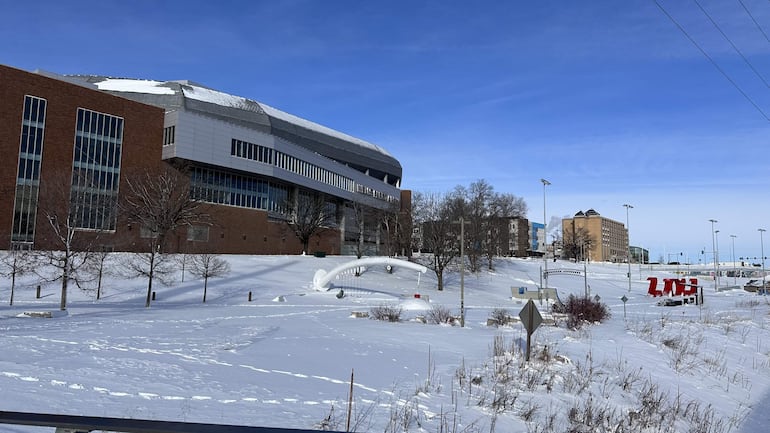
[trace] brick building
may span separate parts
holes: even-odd
[[[115,199],[125,180],[121,175],[127,166],[137,169],[158,170],[161,163],[161,149],[157,145],[163,134],[163,109],[88,89],[44,76],[0,65],[0,150],[4,156],[0,162],[0,190],[4,193],[0,207],[0,244],[4,250],[12,244],[19,248],[54,249],[59,247],[49,218],[62,213],[74,197],[79,212],[74,221],[81,229],[83,240],[98,237],[100,245],[112,249],[121,237],[127,243],[132,236],[126,230],[127,224],[119,218]]]
[[[179,230],[167,239],[167,251],[182,252],[211,251],[223,253],[264,254],[300,253],[303,246],[287,226],[293,218],[286,205],[305,195],[321,195],[333,218],[311,242],[307,249],[335,254],[350,253],[363,245],[365,254],[380,254],[407,249],[391,243],[402,236],[383,232],[382,214],[396,214],[408,233],[409,191],[400,191],[401,167],[398,161],[382,148],[249,99],[219,92],[188,81],[163,82],[90,76],[64,76],[48,73],[32,73],[0,65],[0,145],[7,165],[0,175],[0,188],[6,191],[6,199],[0,207],[0,243],[28,248],[49,249],[55,247],[44,207],[71,208],[81,238],[96,238],[104,248],[119,250],[142,249],[142,232],[121,218],[115,204],[129,173],[161,170],[167,165],[184,166],[189,178],[193,197],[207,203],[214,218],[211,223]],[[63,189],[67,192],[57,199],[54,191]]]
[[[592,208],[584,212],[580,211],[575,214],[573,218],[566,218],[562,220],[562,237],[565,250],[573,249],[570,259],[582,255],[589,260],[613,262],[626,262],[628,243],[628,231],[624,224],[602,216]],[[580,252],[581,244],[587,246],[586,251]]]

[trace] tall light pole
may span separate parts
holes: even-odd
[[[714,252],[714,261],[716,262],[717,272],[716,277],[717,287],[719,287],[719,230],[714,230],[714,236],[716,243],[717,248]]]
[[[718,281],[716,259],[716,252],[715,239],[714,224],[719,221],[712,219],[708,219],[711,223],[712,229],[712,250],[714,258],[714,277],[715,284],[714,288],[716,292],[718,285]],[[704,258],[704,263],[705,261],[705,256]]]
[[[543,185],[543,198],[544,232],[544,245],[545,249],[544,254],[544,272],[543,270],[544,287],[547,288],[548,286],[548,276],[547,271],[548,267],[547,248],[547,224],[546,217],[547,219],[546,206],[546,186],[551,185],[551,184],[548,180],[541,178],[540,180]]]
[[[763,234],[765,233],[765,229],[757,229],[759,232],[759,245],[761,249],[759,254],[762,254],[762,292],[767,294],[765,287],[765,242]]]
[[[628,282],[628,292],[631,292],[631,267],[630,244],[630,234],[629,213],[629,209],[634,207],[629,204],[622,204],[626,209],[626,217],[627,239],[627,256],[628,270],[627,274]]]
[[[736,264],[735,259],[735,250],[734,246],[736,235],[732,234],[730,236],[732,242],[731,249],[731,257],[733,264],[734,285],[737,285]]]
[[[464,226],[470,223],[470,221],[465,221],[463,216],[461,216],[458,221],[453,222],[460,224],[460,238],[459,236],[460,244],[460,324],[464,328],[465,320],[464,286],[465,261],[464,254]]]

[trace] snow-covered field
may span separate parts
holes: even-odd
[[[413,319],[440,305],[459,315],[460,279],[456,271],[446,276],[446,290],[438,293],[434,276],[396,267],[392,274],[375,265],[357,277],[349,273],[337,279],[329,292],[315,292],[310,285],[317,269],[329,270],[355,258],[298,256],[222,256],[233,268],[227,276],[209,280],[207,302],[203,304],[203,282],[179,273],[173,286],[157,286],[153,306],[145,309],[146,280],[112,277],[104,281],[102,299],[95,301],[95,292],[70,288],[67,315],[51,318],[29,317],[24,312],[58,311],[59,290],[56,284],[43,285],[41,299],[35,299],[37,280],[25,276],[19,284],[11,307],[9,281],[0,288],[0,410],[311,429],[325,427],[344,431],[352,375],[351,431],[524,432],[546,431],[725,432],[757,433],[770,431],[770,298],[738,290],[715,292],[712,281],[699,277],[705,288],[705,304],[664,307],[647,295],[647,277],[672,278],[675,270],[632,266],[632,289],[629,293],[626,264],[587,264],[591,296],[599,295],[612,311],[609,321],[573,330],[545,324],[534,333],[532,361],[523,363],[525,334],[521,325],[487,326],[494,309],[506,309],[515,317],[525,304],[511,298],[511,287],[536,288],[542,260],[499,259],[494,270],[465,276],[466,327],[428,324]],[[584,277],[558,273],[548,280],[562,298],[585,292]],[[352,313],[387,305],[402,306],[402,322],[396,323],[352,317]],[[0,424],[0,431],[27,432],[52,430]],[[582,269],[582,265],[559,261],[548,268]],[[722,284],[733,284],[733,278],[722,278]],[[628,298],[624,315],[623,295]]]

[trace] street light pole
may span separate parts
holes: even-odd
[[[548,261],[547,254],[548,250],[547,243],[547,224],[546,217],[547,219],[546,206],[546,186],[551,185],[551,184],[548,180],[541,178],[540,180],[543,185],[543,211],[544,231],[543,229],[544,237],[544,245],[545,249],[544,254],[544,269],[543,273],[544,287],[547,288],[548,286]],[[542,298],[542,292],[541,295],[541,300]]]
[[[461,216],[457,222],[454,223],[460,223],[460,323],[461,327],[464,327],[465,321],[464,289],[464,275],[465,271],[464,246],[464,228],[465,224],[469,224],[470,220],[466,222],[462,216]]]
[[[765,242],[763,234],[765,233],[765,229],[757,229],[759,232],[759,245],[761,249],[760,252],[762,255],[762,292],[767,294],[767,290],[765,288]]]
[[[714,237],[716,241],[717,250],[714,253],[714,261],[716,262],[717,272],[716,277],[717,287],[719,287],[719,230],[714,230]]]
[[[718,281],[716,259],[716,252],[715,239],[714,224],[719,221],[713,219],[708,219],[711,223],[712,229],[712,250],[714,258],[714,280],[715,284],[714,289],[716,292],[718,285]],[[704,263],[705,261],[705,256],[704,258]]]
[[[629,213],[629,209],[634,207],[629,204],[622,204],[626,209],[626,217],[627,239],[627,256],[628,270],[627,274],[628,282],[628,292],[631,292],[631,267],[630,244],[630,234]]]
[[[734,285],[737,285],[736,265],[735,258],[735,251],[734,246],[736,235],[732,234],[730,235],[732,243],[731,248],[731,257],[733,264]]]

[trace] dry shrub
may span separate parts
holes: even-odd
[[[453,324],[454,320],[454,316],[452,315],[451,310],[446,307],[439,305],[435,305],[426,313],[425,318],[427,323],[436,324]]]
[[[491,311],[490,315],[490,319],[495,325],[499,326],[506,325],[509,320],[510,314],[508,310],[503,308],[496,308]]]
[[[370,316],[372,319],[391,322],[400,322],[401,320],[402,308],[397,306],[389,305],[379,305],[381,306],[373,307],[370,311]]]
[[[567,301],[564,305],[564,311],[567,315],[567,327],[571,329],[580,329],[584,323],[596,323],[601,322],[609,318],[611,314],[607,306],[599,301],[589,297],[578,297],[574,295],[570,295]]]

